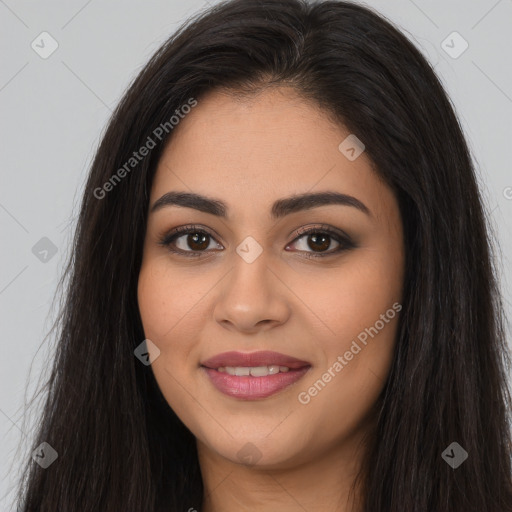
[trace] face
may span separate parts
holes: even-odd
[[[397,201],[390,189],[376,175],[367,156],[350,139],[339,148],[350,132],[333,122],[313,104],[299,98],[292,89],[282,87],[242,100],[218,91],[209,94],[179,122],[159,162],[151,190],[146,238],[138,285],[138,299],[145,335],[160,351],[150,366],[165,399],[205,450],[239,464],[249,459],[263,467],[290,467],[342,447],[362,431],[388,375],[394,349],[401,300],[404,258],[402,227]],[[233,350],[246,355],[268,350],[279,353],[260,358],[206,362],[214,356]],[[204,195],[203,201],[186,198],[184,194]],[[304,194],[325,194],[304,200],[297,199]],[[223,371],[214,367],[231,365],[239,369]]]

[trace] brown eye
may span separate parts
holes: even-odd
[[[308,245],[311,249],[315,250],[324,251],[328,249],[330,245],[331,241],[331,236],[324,234],[318,234],[310,234],[307,239]]]
[[[328,226],[324,227],[308,228],[299,230],[299,235],[288,247],[292,245],[296,245],[297,250],[304,253],[304,257],[309,258],[325,257],[336,254],[349,249],[357,247],[346,234],[336,231]],[[338,245],[332,246],[333,242]]]
[[[310,258],[315,258],[334,255],[349,249],[357,247],[347,235],[327,226],[322,228],[308,228],[299,230],[297,238],[290,244],[285,249],[293,245],[298,245],[297,251],[303,253],[303,257]],[[159,244],[165,247],[170,251],[179,255],[198,257],[208,253],[214,250],[219,250],[223,249],[222,245],[217,242],[214,236],[204,229],[192,226],[185,226],[176,229],[166,235],[160,239]],[[332,246],[333,243],[338,245]]]
[[[297,238],[294,243],[299,251],[311,250],[315,252],[325,252],[330,248],[333,241],[333,236],[327,233],[316,231],[312,231],[312,232],[304,234]],[[334,241],[339,245],[341,243],[338,241]]]
[[[208,248],[209,244],[209,236],[207,233],[197,232],[193,234],[184,235],[182,236],[186,236],[186,240],[185,245],[188,245],[191,249],[195,251],[199,250],[200,251]]]
[[[212,242],[215,241],[214,237],[209,233],[202,229],[191,227],[183,227],[178,229],[177,229],[166,235],[159,241],[159,244],[166,247],[169,251],[187,256],[201,256],[201,253],[206,253]],[[217,243],[217,248],[222,248],[221,245]]]

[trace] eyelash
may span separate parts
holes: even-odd
[[[296,237],[291,243],[295,242],[299,239],[310,234],[326,234],[340,244],[338,248],[325,253],[312,253],[305,251],[297,251],[300,252],[305,252],[304,258],[311,259],[323,258],[355,248],[356,244],[345,234],[329,227],[323,225],[319,227],[307,228],[301,228],[295,233]],[[176,228],[159,239],[158,244],[168,249],[170,252],[187,257],[201,257],[206,251],[184,251],[180,249],[175,249],[170,245],[177,239],[184,235],[198,233],[207,235],[212,238],[216,237],[204,228],[194,225],[188,225]]]

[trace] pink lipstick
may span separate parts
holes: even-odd
[[[202,362],[201,366],[208,376],[213,385],[221,392],[229,396],[246,400],[251,400],[265,398],[274,394],[293,384],[304,376],[311,367],[310,363],[290,356],[270,351],[261,351],[252,353],[232,352],[222,353]]]

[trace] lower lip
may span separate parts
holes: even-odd
[[[290,370],[286,372],[260,377],[246,376],[232,376],[227,373],[218,371],[214,369],[203,367],[202,368],[208,375],[214,386],[221,392],[229,396],[246,400],[251,400],[265,398],[275,394],[294,383],[303,377],[311,367],[307,366],[296,370]]]

